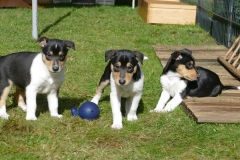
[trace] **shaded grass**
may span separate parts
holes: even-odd
[[[66,80],[60,90],[59,111],[65,117],[61,119],[51,118],[47,106],[46,95],[39,95],[37,100],[38,106],[37,115],[39,121],[26,121],[24,112],[17,108],[12,99],[12,93],[7,102],[10,120],[0,120],[0,139],[1,159],[127,159],[239,159],[239,124],[197,124],[178,108],[172,112],[159,114],[148,112],[156,106],[161,90],[159,79],[162,69],[161,65],[153,50],[152,45],[210,45],[215,44],[213,39],[207,33],[197,26],[165,25],[152,25],[144,23],[137,13],[137,8],[133,10],[128,6],[60,6],[50,5],[38,10],[39,21],[38,28],[40,36],[71,40],[75,42],[76,51],[70,50],[66,67]],[[139,50],[150,58],[142,65],[145,75],[145,83],[142,101],[139,106],[138,115],[139,120],[135,122],[129,122],[123,117],[123,130],[111,130],[112,117],[109,100],[109,88],[106,89],[99,104],[101,115],[99,119],[94,121],[87,121],[71,116],[70,112],[71,108],[91,99],[94,94],[99,80],[105,66],[104,57],[104,52],[109,49],[122,49]],[[0,9],[0,19],[5,21],[0,24],[1,41],[0,54],[4,55],[19,51],[40,51],[40,46],[31,38],[31,9]]]

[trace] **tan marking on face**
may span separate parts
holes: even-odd
[[[43,54],[43,61],[46,65],[49,71],[53,72],[52,68],[53,62],[54,61],[51,61],[47,60],[45,54]]]
[[[64,66],[65,63],[67,59],[67,55],[66,54],[64,61],[59,61],[59,71],[61,71]],[[64,53],[60,52],[58,53],[62,53],[60,55]]]
[[[42,58],[44,63],[45,63],[47,67],[50,72],[53,72],[52,68],[53,64],[53,62],[51,59],[50,61],[46,59],[46,58],[45,54],[42,54]],[[66,55],[64,61],[60,61],[58,60],[59,69],[58,72],[60,72],[64,66],[65,63],[67,59],[67,57]]]
[[[15,102],[18,104],[21,104],[26,105],[24,100],[25,96],[25,91],[18,87],[16,87],[16,91],[14,95]]]
[[[6,105],[6,100],[10,91],[12,87],[13,83],[12,81],[8,80],[9,84],[9,86],[5,87],[3,90],[0,100],[0,108],[1,108]]]
[[[179,65],[177,69],[176,68],[177,73],[178,73],[183,77],[188,80],[192,81],[197,80],[198,75],[197,71],[193,68],[194,69],[187,69],[185,65]]]
[[[133,71],[132,73],[128,73],[126,70],[124,78],[125,82],[124,86],[125,85],[127,85],[131,82],[134,72],[135,74],[137,70],[137,66],[135,66]],[[114,76],[115,83],[119,85],[120,85],[119,83],[120,77],[121,79],[120,75],[120,71],[118,72],[114,72],[114,67],[115,66],[111,65],[111,69]],[[130,67],[131,65],[131,63],[127,63],[127,65],[125,66]],[[121,64],[119,61],[118,64],[120,66],[119,64]]]
[[[113,74],[115,82],[115,83],[119,85],[120,73],[121,72],[115,72],[114,69],[114,65],[111,64],[111,70]],[[122,64],[118,62],[118,66],[120,64]]]
[[[108,85],[110,81],[108,80],[104,80],[106,81],[101,82],[98,87],[96,91],[96,94],[99,94],[104,92],[104,88]]]
[[[125,75],[126,79],[125,77],[126,83],[126,85],[130,83],[132,79],[133,75],[134,74],[135,74],[137,70],[137,66],[135,66],[132,73],[130,73],[126,72],[126,77]]]

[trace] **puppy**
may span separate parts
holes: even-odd
[[[129,121],[137,120],[137,109],[142,95],[142,91],[144,82],[144,76],[141,68],[138,62],[143,63],[144,55],[138,51],[122,50],[109,50],[105,52],[105,61],[110,60],[101,78],[95,95],[91,101],[98,104],[100,98],[103,92],[105,87],[110,83],[111,92],[110,93],[110,99],[113,117],[113,123],[111,127],[115,129],[121,129],[122,127],[121,101],[121,97],[127,98],[125,104],[125,109],[128,122]]]
[[[220,95],[223,90],[232,89],[239,90],[240,87],[232,86],[224,86],[221,82],[217,74],[209,70],[195,65],[195,61],[190,50],[184,49],[185,50],[175,51],[171,56],[163,70],[162,76],[160,78],[160,82],[162,86],[162,92],[160,98],[156,107],[152,112],[165,112],[174,110],[183,100],[184,98],[189,97],[214,97]],[[173,98],[167,103],[171,96]]]
[[[38,120],[35,114],[37,105],[36,104],[36,97],[38,93],[47,94],[48,103],[51,116],[58,117],[62,117],[62,115],[58,114],[58,92],[60,87],[64,80],[64,65],[66,61],[67,52],[71,48],[75,50],[75,44],[71,41],[54,39],[50,39],[46,37],[42,37],[38,39],[43,52],[38,53],[32,52],[20,52],[0,57],[0,93],[1,97],[0,102],[0,116],[5,119],[8,119],[9,116],[6,111],[6,100],[12,86],[16,84],[16,90],[15,97],[19,107],[26,111],[26,120]],[[26,105],[24,100],[26,94]]]

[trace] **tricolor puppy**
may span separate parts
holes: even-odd
[[[110,99],[113,117],[113,123],[111,127],[115,129],[121,129],[122,127],[121,99],[122,97],[127,98],[125,104],[125,109],[128,122],[129,121],[137,120],[137,109],[142,95],[142,91],[144,82],[144,76],[141,68],[138,62],[143,63],[144,55],[138,51],[122,50],[109,50],[105,52],[105,61],[110,60],[100,80],[96,93],[94,97],[91,101],[98,104],[100,98],[103,92],[105,87],[110,83],[111,90],[110,95]]]
[[[74,43],[70,41],[54,39],[49,39],[45,37],[38,38],[38,40],[43,51],[39,53],[31,52],[20,52],[0,57],[0,93],[1,97],[0,102],[0,116],[3,118],[8,119],[9,116],[6,111],[6,100],[12,86],[16,84],[16,90],[15,97],[19,107],[20,107],[27,112],[26,116],[26,120],[38,120],[35,114],[37,105],[36,102],[36,97],[38,93],[47,94],[48,104],[51,116],[57,117],[61,117],[63,115],[58,114],[58,92],[60,87],[64,80],[64,64],[66,60],[67,53],[70,48],[75,49]],[[26,105],[24,100],[26,94]]]
[[[171,56],[163,70],[162,76],[160,78],[160,82],[162,86],[162,92],[160,98],[156,107],[152,112],[165,112],[174,110],[183,100],[184,98],[191,97],[213,97],[217,96],[221,94],[222,90],[233,89],[239,90],[240,87],[232,86],[224,86],[221,82],[217,74],[209,70],[195,65],[195,61],[190,50],[184,49],[185,50],[175,51]],[[171,96],[173,98],[167,103]]]

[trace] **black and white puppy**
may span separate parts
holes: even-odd
[[[195,65],[195,61],[190,50],[184,49],[185,50],[176,51],[172,54],[163,70],[162,76],[160,78],[160,82],[162,86],[162,92],[160,98],[156,107],[152,112],[165,112],[174,110],[183,100],[184,98],[191,97],[214,97],[220,95],[223,90],[232,89],[240,90],[240,87],[232,86],[224,86],[221,82],[217,74],[209,70]],[[171,96],[173,98],[167,103]]]
[[[110,99],[113,117],[113,123],[111,127],[115,129],[121,129],[122,127],[121,101],[121,97],[127,98],[125,104],[125,109],[128,122],[129,121],[137,120],[137,110],[142,94],[143,87],[144,81],[144,76],[141,68],[138,62],[143,63],[144,55],[138,51],[122,50],[109,50],[105,52],[105,61],[110,60],[101,78],[95,95],[91,101],[98,104],[105,87],[110,83],[111,92],[110,93]]]
[[[26,111],[26,120],[38,120],[35,114],[37,105],[36,102],[36,97],[38,93],[43,94],[47,94],[48,103],[51,116],[58,117],[62,117],[62,115],[58,114],[58,92],[60,87],[64,80],[64,64],[66,61],[67,51],[71,48],[75,50],[75,44],[71,41],[54,39],[50,39],[46,37],[42,37],[38,39],[43,52],[38,53],[34,52],[19,52],[0,57],[0,93],[1,97],[0,102],[0,116],[3,118],[8,119],[9,116],[6,111],[6,100],[12,86],[16,84],[16,89],[15,98],[17,102],[19,107]],[[24,100],[26,94],[26,105]]]

